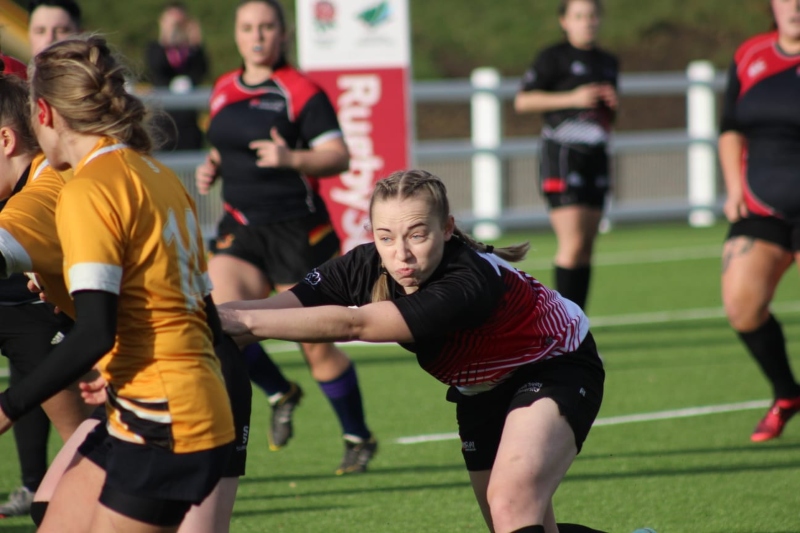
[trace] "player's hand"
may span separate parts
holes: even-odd
[[[199,194],[204,195],[208,194],[211,187],[219,175],[218,169],[218,165],[212,160],[210,155],[207,155],[204,162],[197,166],[195,175],[196,185]]]
[[[618,105],[618,95],[616,90],[614,86],[607,83],[605,83],[600,86],[601,90],[601,94],[600,98],[610,109],[615,110]]]
[[[225,303],[217,305],[217,309],[223,331],[233,337],[251,334],[249,328],[242,319],[242,311],[236,309],[228,308]]]
[[[107,397],[106,386],[107,388],[107,381],[100,375],[90,381],[84,381],[78,382],[82,397],[87,405],[100,405],[105,404]]]
[[[729,193],[723,208],[724,213],[729,222],[733,223],[748,216],[748,211],[746,203],[742,194],[733,194]]]
[[[599,101],[603,99],[603,96],[606,90],[603,84],[595,83],[589,83],[575,88],[572,92],[573,107],[581,109],[586,108],[592,108],[596,107]]]
[[[27,287],[30,292],[38,294],[41,301],[46,302],[48,301],[44,286],[37,274],[32,272],[27,272],[26,275],[29,279],[27,283]],[[59,314],[61,311],[58,306],[53,306],[54,310],[54,314]]]
[[[14,422],[9,418],[6,415],[0,407],[0,434],[4,433],[10,429]]]
[[[291,152],[285,140],[279,133],[277,128],[273,127],[270,131],[271,139],[254,141],[249,144],[249,148],[256,151],[257,162],[257,166],[263,168],[291,168]]]

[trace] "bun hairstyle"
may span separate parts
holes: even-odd
[[[424,199],[428,204],[430,211],[438,217],[443,227],[446,223],[450,214],[450,208],[445,185],[440,178],[424,170],[413,169],[397,171],[376,183],[370,202],[369,212],[371,218],[376,203],[382,201],[393,199],[403,200],[411,198],[417,198]],[[492,253],[505,260],[512,262],[523,260],[530,247],[529,242],[498,248],[477,241],[456,226],[453,235],[471,248],[481,253]],[[388,274],[385,269],[381,268],[381,274],[372,291],[372,302],[384,301],[390,299],[390,294],[388,284]]]
[[[109,136],[141,153],[148,153],[154,148],[147,126],[147,112],[144,103],[125,89],[127,69],[114,57],[105,39],[96,35],[66,39],[53,44],[35,56],[30,75],[31,96],[32,106],[40,97],[48,102],[65,121],[69,129],[80,134]]]
[[[28,154],[35,154],[38,150],[38,144],[32,129],[29,115],[28,94],[28,84],[16,75],[0,73],[0,127],[7,127],[15,132],[21,153]]]

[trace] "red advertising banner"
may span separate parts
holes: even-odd
[[[369,199],[375,182],[396,170],[409,167],[410,161],[410,113],[409,100],[410,46],[408,0],[296,0],[299,67],[326,90],[337,110],[340,123],[351,154],[350,170],[339,176],[320,180],[321,192],[326,202],[345,251],[371,239],[367,231]]]
[[[375,181],[409,165],[408,76],[407,69],[399,68],[383,69],[320,71],[307,72],[309,76],[323,87],[336,107],[339,119],[351,156],[350,169],[339,176],[320,180],[320,189],[341,240],[343,252],[372,239],[367,230],[369,201]]]

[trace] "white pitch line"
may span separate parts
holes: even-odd
[[[684,418],[713,414],[766,408],[771,405],[771,400],[758,400],[746,402],[706,406],[628,415],[603,418],[598,418],[592,426],[607,426],[643,422]],[[414,444],[458,439],[458,433],[442,433],[398,438],[394,442],[400,444]]]
[[[690,247],[648,250],[640,251],[628,251],[599,253],[592,260],[592,266],[613,266],[660,263],[692,260],[721,258],[722,250],[722,244],[711,246],[706,245]],[[553,264],[552,258],[520,262],[520,267],[524,270],[537,270],[551,268]]]

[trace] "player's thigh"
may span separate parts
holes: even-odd
[[[34,500],[47,502],[51,501],[58,485],[64,474],[70,466],[77,463],[81,457],[78,453],[78,449],[88,435],[100,421],[94,418],[90,418],[82,422],[60,449],[58,453],[50,465],[45,476],[35,494]]]
[[[213,286],[212,294],[215,302],[220,303],[237,300],[265,298],[270,293],[270,286],[261,270],[249,261],[229,254],[216,254],[209,260],[208,269]]]
[[[729,238],[724,245],[721,283],[723,300],[727,306],[736,305],[746,305],[755,308],[764,306],[770,301],[781,278],[793,260],[792,254],[781,245],[748,235],[736,235]]]
[[[179,533],[228,533],[239,482],[239,477],[223,477],[211,493],[201,504],[192,506],[180,526]]]
[[[100,506],[98,499],[105,477],[105,471],[85,457],[78,454],[60,478],[49,504],[43,521],[38,533],[84,533],[90,530],[94,514]]]

